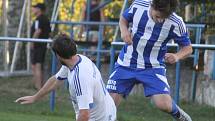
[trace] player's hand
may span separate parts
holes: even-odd
[[[133,44],[132,43],[132,38],[133,38],[131,34],[128,30],[123,31],[121,32],[121,36],[124,42],[128,44],[129,45]]]
[[[166,53],[165,56],[165,62],[172,64],[176,63],[179,59],[177,55],[173,53]]]
[[[36,100],[35,96],[27,96],[19,98],[18,98],[15,102],[22,104],[31,104],[35,102]]]

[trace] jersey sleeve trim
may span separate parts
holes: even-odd
[[[62,81],[67,79],[68,78],[58,77],[60,76],[56,77],[58,79],[56,80],[61,80]]]

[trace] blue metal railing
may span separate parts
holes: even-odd
[[[54,53],[52,53],[52,70],[51,71],[52,75],[56,74],[57,70],[57,59]],[[53,90],[50,95],[50,109],[53,113],[54,110],[55,104],[55,90]]]

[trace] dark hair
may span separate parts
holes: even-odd
[[[52,49],[56,54],[65,59],[69,59],[72,56],[76,55],[77,52],[76,45],[73,39],[68,36],[65,34],[61,34],[57,35],[53,40],[52,47]]]
[[[42,11],[45,11],[46,9],[46,8],[45,4],[41,3],[39,3],[35,5],[32,7],[38,8]]]
[[[163,16],[166,18],[170,16],[174,11],[175,13],[178,4],[178,0],[153,0],[152,2],[152,6],[155,10],[159,11],[162,15]]]

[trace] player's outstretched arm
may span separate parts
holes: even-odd
[[[181,47],[181,49],[176,53],[166,53],[165,57],[165,61],[171,64],[173,64],[177,62],[179,60],[183,59],[187,57],[191,54],[193,50],[192,51],[192,47],[190,44],[189,46],[185,46]]]
[[[46,95],[51,91],[55,89],[58,85],[59,85],[64,81],[60,81],[55,78],[55,76],[51,76],[53,77],[49,78],[45,85],[34,95],[32,96],[25,96],[17,99],[15,102],[19,102],[21,104],[29,104],[33,103],[38,100],[45,96]]]
[[[34,95],[32,96],[26,96],[18,98],[15,102],[20,102],[20,104],[30,104],[35,102],[36,100]]]
[[[176,54],[179,59],[179,60],[184,59],[191,55],[193,51],[192,46],[190,45],[188,46],[186,46],[180,47],[180,49]]]

